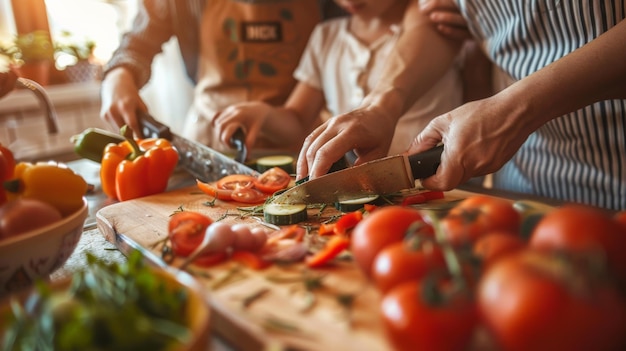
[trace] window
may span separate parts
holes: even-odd
[[[49,30],[54,42],[75,40],[79,43],[86,40],[93,40],[96,44],[94,55],[99,61],[104,62],[108,60],[113,51],[117,46],[122,33],[130,27],[137,5],[137,0],[29,0],[36,5],[43,1],[46,7]],[[9,42],[16,34],[20,19],[14,19],[12,1],[27,1],[25,0],[0,0],[0,42]]]

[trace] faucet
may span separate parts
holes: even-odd
[[[16,85],[27,89],[33,92],[38,99],[40,104],[45,109],[46,115],[45,115],[48,132],[50,134],[54,134],[58,133],[58,120],[55,111],[47,93],[41,85],[34,81],[26,78],[19,77],[16,81]]]

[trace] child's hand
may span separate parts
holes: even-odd
[[[420,0],[419,4],[422,11],[428,14],[431,21],[435,24],[438,31],[445,36],[452,39],[459,40],[471,39],[472,36],[467,27],[467,23],[452,0]]]
[[[230,142],[231,138],[237,129],[241,128],[246,136],[245,143],[248,149],[252,148],[256,141],[260,131],[271,110],[272,107],[262,102],[255,101],[236,104],[231,106],[216,114],[213,118],[212,123],[222,143],[230,147]]]

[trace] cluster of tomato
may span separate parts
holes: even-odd
[[[228,201],[235,201],[250,204],[257,204],[262,203],[271,195],[278,191],[286,188],[289,184],[291,180],[291,176],[285,171],[277,166],[264,172],[257,177],[251,175],[239,174],[228,175],[220,179],[214,185],[197,180],[197,184],[200,190],[208,195],[221,200]]]
[[[517,209],[512,202],[499,198],[477,195],[465,199],[443,216],[432,216],[411,207],[393,206],[379,208],[364,216],[351,233],[351,251],[358,266],[381,292],[381,315],[391,342],[398,350],[603,350],[622,350],[626,348],[626,254],[626,211],[613,214],[594,208],[570,204],[529,216]]]

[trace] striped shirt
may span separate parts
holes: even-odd
[[[512,159],[494,175],[494,188],[527,193],[563,200],[589,204],[615,210],[626,209],[626,100],[608,100],[599,102],[550,121],[531,135]],[[626,18],[626,0],[456,0],[473,34],[481,43],[488,56],[515,81],[521,79],[588,43]]]

